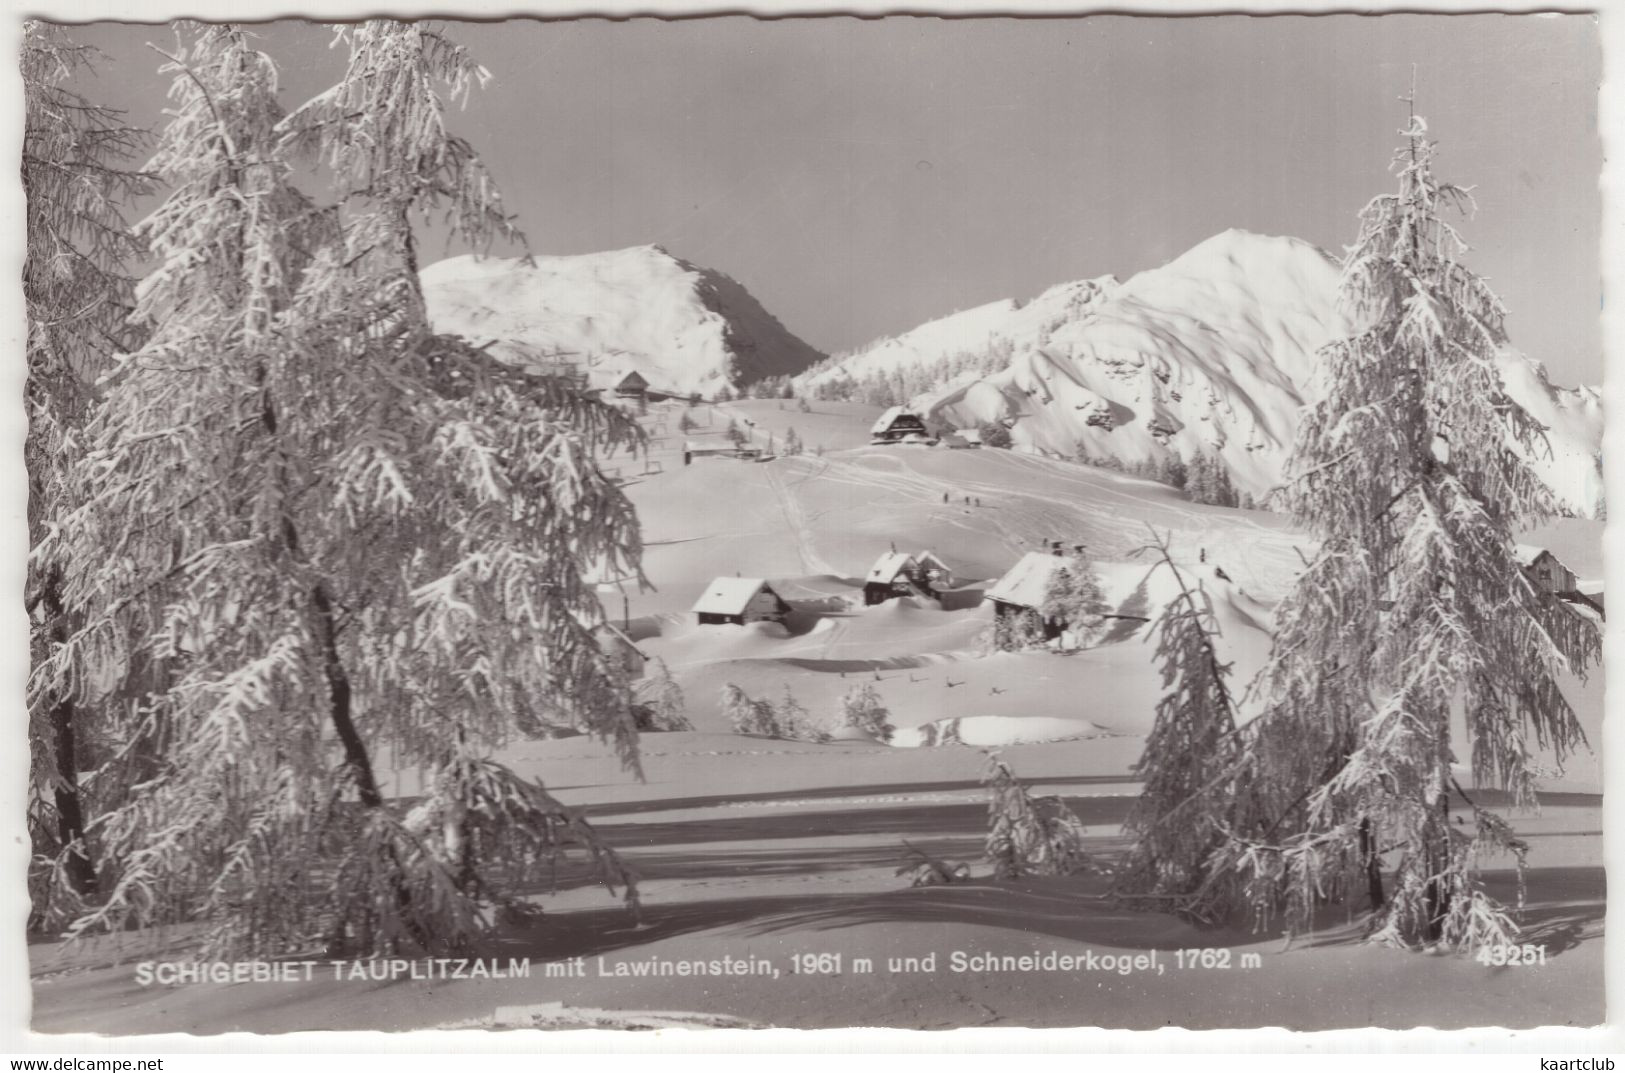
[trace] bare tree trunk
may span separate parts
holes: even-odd
[[[330,691],[330,717],[344,750],[346,762],[355,779],[360,799],[368,808],[380,808],[383,803],[369,756],[351,714],[352,687],[337,646],[338,630],[332,595],[325,580],[319,580],[311,590],[311,602],[318,620],[325,675]],[[281,520],[282,544],[295,561],[303,558],[298,531],[290,514],[283,513]],[[277,436],[279,422],[269,392],[262,396],[262,425],[271,436]],[[266,372],[263,366],[259,371],[259,381],[264,383]]]
[[[324,669],[330,692],[330,717],[344,750],[346,763],[355,779],[361,802],[369,808],[380,808],[383,803],[369,756],[351,715],[352,688],[337,647],[337,629],[332,600],[324,582],[312,589],[312,599],[320,624]]]
[[[1359,827],[1359,845],[1361,857],[1365,863],[1369,902],[1372,910],[1380,909],[1386,901],[1379,857],[1369,818],[1362,818]]]
[[[1450,865],[1450,826],[1448,784],[1449,775],[1448,764],[1441,760],[1442,772],[1438,788],[1431,806],[1436,814],[1431,823],[1425,826],[1423,857],[1429,877],[1425,890],[1425,903],[1427,915],[1424,931],[1424,939],[1431,944],[1442,940],[1445,920],[1451,908],[1449,891],[1445,881]]]
[[[85,840],[85,823],[82,796],[78,786],[76,761],[75,706],[71,700],[65,698],[57,701],[51,708],[50,717],[57,768],[57,781],[54,793],[59,838],[64,846],[75,845],[66,860],[67,878],[74,891],[81,895],[95,894],[97,887],[97,877]]]
[[[58,834],[63,846],[78,845],[67,857],[67,878],[74,891],[82,895],[93,894],[97,888],[96,871],[86,843],[84,805],[78,779],[77,709],[71,695],[57,696],[49,712],[56,772],[54,798],[57,815]],[[60,591],[60,574],[54,569],[45,581],[42,603],[53,643],[62,644],[68,640]]]

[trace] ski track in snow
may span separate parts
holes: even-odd
[[[767,482],[778,500],[791,534],[795,541],[797,553],[802,563],[804,571],[807,575],[826,574],[840,576],[840,571],[818,556],[811,543],[809,521],[792,491],[786,488],[779,472],[777,462],[765,463]]]

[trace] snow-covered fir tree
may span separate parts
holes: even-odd
[[[1234,810],[1236,765],[1240,752],[1235,703],[1229,687],[1230,665],[1222,660],[1215,644],[1220,632],[1207,591],[1190,585],[1174,563],[1165,537],[1157,537],[1152,547],[1160,558],[1153,570],[1165,567],[1178,584],[1178,595],[1167,604],[1156,626],[1156,654],[1163,690],[1152,729],[1135,770],[1144,786],[1123,828],[1133,845],[1118,872],[1114,891],[1129,902],[1214,923],[1227,913],[1232,892],[1224,886],[1224,877],[1210,884],[1209,858],[1225,839],[1225,818]]]
[[[30,766],[28,825],[34,861],[29,874],[35,920],[56,926],[78,911],[81,898],[97,891],[96,866],[86,831],[98,807],[91,797],[117,793],[140,777],[123,778],[110,769],[81,783],[81,761],[98,768],[131,752],[119,739],[129,720],[108,718],[108,707],[83,704],[86,688],[49,657],[74,634],[79,620],[64,607],[61,526],[76,497],[64,460],[78,451],[81,427],[94,401],[94,382],[107,368],[113,353],[133,345],[139,337],[127,320],[135,298],[129,264],[141,252],[124,216],[124,205],[150,188],[150,177],[130,166],[147,135],[125,123],[118,112],[96,105],[66,87],[70,79],[93,69],[93,51],[72,41],[61,27],[31,19],[25,24],[20,59],[25,108],[21,169],[24,190],[27,251],[22,280],[27,320],[25,405],[28,424],[24,454],[29,480],[28,517],[31,549],[25,598],[30,615],[32,656],[37,669],[29,692]]]
[[[685,715],[685,696],[680,686],[674,679],[666,662],[656,656],[651,662],[651,670],[636,686],[634,712],[639,730],[666,731],[692,730],[693,726]]]
[[[1192,502],[1223,506],[1238,506],[1239,499],[1232,483],[1227,466],[1219,457],[1206,454],[1198,454],[1188,466],[1184,488]]]
[[[819,742],[828,740],[828,731],[814,722],[808,710],[794,695],[787,681],[783,686],[780,702],[774,708],[774,736],[791,740]]]
[[[1045,642],[1046,636],[1043,622],[1038,611],[1030,608],[1023,608],[1013,613],[1000,615],[995,618],[992,636],[992,648],[996,651],[1020,651]]]
[[[784,685],[780,699],[777,703],[765,698],[753,698],[737,685],[728,682],[723,688],[721,696],[721,711],[736,733],[754,735],[786,740],[820,742],[829,740],[828,731],[811,718],[810,713],[793,694],[788,683]]]
[[[1468,247],[1442,214],[1472,207],[1468,193],[1433,176],[1434,146],[1420,117],[1411,119],[1394,162],[1399,189],[1374,198],[1361,213],[1359,236],[1344,260],[1340,296],[1354,329],[1326,348],[1320,394],[1301,422],[1284,502],[1298,522],[1321,538],[1319,551],[1277,613],[1275,648],[1258,684],[1267,707],[1255,723],[1222,867],[1233,870],[1260,920],[1284,908],[1289,931],[1306,927],[1317,902],[1365,893],[1375,910],[1374,931],[1386,941],[1462,948],[1510,941],[1516,928],[1509,912],[1486,896],[1478,877],[1481,856],[1511,852],[1521,866],[1522,845],[1502,818],[1478,806],[1451,770],[1462,748],[1476,784],[1504,789],[1518,807],[1535,803],[1537,748],[1562,758],[1585,739],[1559,683],[1595,658],[1599,641],[1591,624],[1527,580],[1514,554],[1513,534],[1554,513],[1550,494],[1517,452],[1537,445],[1541,430],[1503,388],[1494,357],[1506,341],[1501,300],[1461,261]],[[1465,740],[1452,740],[1452,711],[1465,715]]]
[[[722,689],[720,704],[722,714],[735,733],[749,735],[776,736],[777,726],[771,702],[750,697],[742,688],[732,683],[726,683]]]
[[[559,382],[522,374],[428,328],[418,275],[413,217],[436,209],[474,246],[515,233],[471,147],[445,130],[443,98],[462,99],[484,72],[430,26],[377,20],[340,29],[351,58],[342,82],[290,116],[279,108],[275,65],[233,26],[187,27],[166,71],[174,76],[171,117],[150,167],[172,192],[141,225],[155,266],[139,288],[136,317],[152,334],[109,375],[77,473],[86,491],[67,536],[70,599],[85,623],[58,659],[64,673],[115,678],[145,646],[171,666],[148,711],[167,737],[162,769],[102,829],[118,881],[75,931],[201,919],[212,954],[461,949],[479,937],[518,885],[538,876],[568,843],[586,846],[604,881],[633,895],[630,876],[578,815],[489,758],[495,747],[561,718],[605,738],[634,769],[637,745],[626,685],[591,635],[603,612],[583,577],[592,565],[636,575],[640,544],[632,507],[593,462],[596,453],[638,442],[634,424]],[[418,769],[427,790],[406,816],[386,798],[379,765]],[[320,208],[290,185],[296,158],[307,153],[324,163],[335,201]]]
[[[885,706],[878,692],[871,683],[862,683],[851,688],[841,699],[841,726],[855,728],[882,742],[889,743],[896,731],[890,720],[890,712]]]
[[[1087,553],[1080,550],[1067,557],[1065,564],[1053,573],[1039,613],[1043,619],[1070,633],[1080,647],[1086,647],[1098,636],[1108,606],[1103,595],[1097,570]]]
[[[1091,860],[1084,848],[1085,829],[1081,821],[1058,796],[1032,796],[997,753],[991,755],[983,781],[989,790],[989,827],[985,852],[992,863],[996,879],[1014,879],[1030,876],[1070,875],[1088,866]]]
[[[1187,487],[1189,476],[1189,469],[1182,457],[1176,450],[1170,450],[1159,465],[1156,478],[1160,482],[1182,490]]]

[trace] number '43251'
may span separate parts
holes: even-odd
[[[1492,966],[1517,966],[1542,965],[1546,964],[1546,948],[1542,945],[1492,945],[1481,947],[1476,955],[1476,960],[1482,964]]]

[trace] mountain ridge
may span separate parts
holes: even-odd
[[[794,375],[826,356],[794,335],[738,282],[722,272],[694,264],[655,244],[586,254],[501,258],[461,255],[430,264],[421,273],[431,322],[437,331],[463,336],[478,345],[491,342],[494,354],[523,365],[562,362],[584,371],[593,387],[609,387],[628,372],[637,371],[654,388],[667,393],[712,395],[723,387],[738,388],[769,377]]]
[[[1005,422],[1017,447],[1040,453],[1135,463],[1202,454],[1222,459],[1237,489],[1259,499],[1280,484],[1303,404],[1314,395],[1319,347],[1343,334],[1347,327],[1336,301],[1340,264],[1332,254],[1300,239],[1231,230],[1212,236],[1165,264],[1119,282],[1112,276],[1054,284],[1026,303],[1002,299],[943,317],[823,363],[794,380],[798,392],[835,397],[852,384],[890,382],[939,429]],[[1594,517],[1603,503],[1600,471],[1601,399],[1597,389],[1554,387],[1539,362],[1509,347],[1499,358],[1508,392],[1548,428],[1551,451],[1528,458],[1566,511]]]

